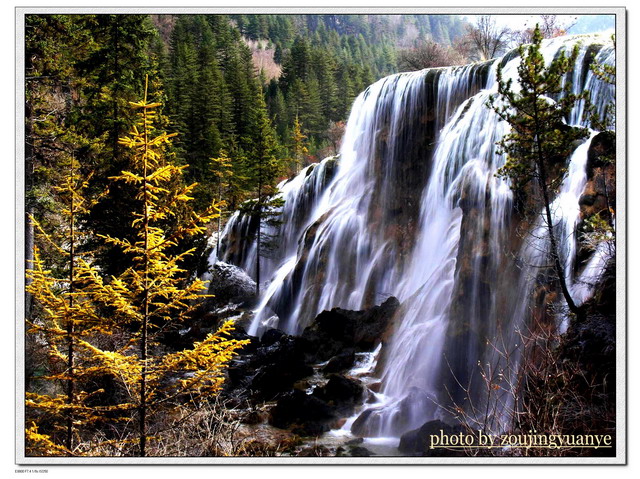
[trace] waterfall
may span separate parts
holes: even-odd
[[[278,196],[285,202],[277,219],[279,225],[262,224],[262,237],[272,238],[277,247],[263,257],[262,270],[265,278],[269,278],[279,267],[283,260],[295,254],[301,228],[305,227],[309,217],[327,184],[331,181],[337,165],[337,158],[330,157],[317,164],[309,165],[293,178],[281,182],[278,186]],[[242,268],[253,277],[255,270],[257,251],[256,238],[257,222],[254,217],[237,210],[229,219],[222,234],[221,251],[213,250],[209,259],[209,264],[213,264],[218,260],[232,263]]]
[[[339,165],[329,182],[321,172],[324,163],[279,187],[285,202],[282,219],[285,226],[265,233],[281,238],[280,246],[265,268],[271,278],[258,306],[250,334],[260,334],[265,327],[276,327],[298,335],[319,312],[332,308],[361,309],[377,304],[392,294],[401,301],[392,337],[380,354],[378,369],[383,385],[379,403],[368,406],[359,419],[363,436],[397,436],[443,414],[447,405],[472,402],[472,410],[497,411],[494,428],[504,427],[513,399],[508,393],[513,366],[518,361],[518,333],[526,322],[540,257],[549,246],[542,224],[532,224],[531,240],[523,240],[515,234],[513,196],[507,182],[494,175],[505,159],[495,145],[508,128],[486,104],[497,91],[496,72],[499,63],[504,65],[503,75],[517,83],[518,56],[511,54],[491,62],[392,75],[369,86],[353,103],[340,151]],[[606,250],[596,251],[576,278],[576,227],[579,222],[579,200],[586,183],[587,154],[593,133],[571,156],[566,177],[551,209],[562,232],[559,239],[568,282],[580,303],[587,299],[608,258]],[[570,80],[575,93],[588,88],[597,111],[603,113],[614,94],[610,86],[598,80],[587,67],[592,60],[613,64],[614,49],[591,37],[546,40],[542,50],[547,63],[560,51],[581,41],[579,62]],[[227,224],[221,257],[240,265],[251,274],[255,258],[255,241],[241,241],[257,228],[250,218],[237,213]],[[501,391],[487,398],[481,373],[490,374]],[[584,105],[578,103],[567,122],[582,125]],[[506,349],[512,364],[503,364]]]

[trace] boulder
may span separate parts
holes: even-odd
[[[376,455],[366,448],[361,446],[353,446],[349,448],[349,454],[347,455],[354,457],[367,457],[374,456]]]
[[[313,395],[335,408],[337,415],[348,415],[352,413],[356,404],[360,403],[364,394],[364,388],[359,381],[354,380],[338,374],[334,374],[329,377],[327,384],[314,390]]]
[[[440,435],[442,434],[451,436],[461,433],[465,434],[464,429],[461,425],[452,426],[439,420],[433,420],[427,422],[419,428],[408,432],[402,435],[400,441],[398,448],[403,454],[414,456],[447,457],[465,456],[464,451],[455,449],[448,449],[437,447],[431,449],[431,435]]]
[[[313,374],[313,368],[305,362],[304,350],[299,338],[287,335],[283,335],[279,340],[268,346],[260,347],[252,358],[251,365],[256,372],[250,381],[249,389],[258,397],[265,399],[271,399],[281,392],[291,389],[296,381]]]
[[[322,362],[342,353],[347,349],[353,349],[361,351],[371,351],[381,339],[399,306],[398,300],[394,297],[389,297],[383,304],[361,311],[354,311],[335,308],[329,311],[324,311],[317,316],[312,324],[303,330],[302,337],[306,343],[307,351],[311,361]]]
[[[269,423],[274,426],[282,429],[291,428],[293,432],[306,436],[317,436],[329,430],[329,422],[335,418],[333,410],[326,402],[314,396],[299,390],[294,390],[281,396],[276,405],[271,411],[269,419]]]
[[[272,409],[269,423],[280,428],[291,428],[291,431],[304,436],[317,436],[327,431],[336,424],[336,419],[353,413],[356,404],[362,399],[364,388],[359,382],[340,375],[331,375],[326,385],[316,388],[312,394],[307,394],[303,391],[297,389],[279,396],[276,406]]]
[[[258,401],[274,399],[279,394],[290,390],[297,381],[313,374],[313,368],[305,362],[305,356],[302,342],[299,338],[282,333],[281,335],[275,332],[269,334],[267,344],[262,343],[250,354],[238,357],[231,361],[228,370],[229,381],[225,385],[226,396],[247,399],[251,398]],[[258,342],[257,337],[250,345]]]
[[[212,307],[226,305],[231,303],[238,304],[247,304],[253,302],[255,298],[256,285],[254,280],[250,278],[244,270],[234,265],[222,262],[218,262],[210,269],[211,278],[209,284],[208,294],[215,296],[209,299],[209,303]]]
[[[283,331],[276,329],[267,329],[264,333],[260,339],[260,344],[267,347],[274,344],[287,335]]]
[[[248,339],[249,343],[245,345],[240,349],[238,351],[239,356],[243,356],[254,353],[257,351],[260,345],[260,341],[257,337],[248,335],[245,330],[245,329],[235,323],[233,330],[230,332],[229,337],[240,341]]]
[[[350,446],[347,444],[344,445],[349,447],[345,448],[346,447],[341,446],[336,449],[336,457],[366,457],[375,456],[375,454],[366,448],[361,446]]]
[[[354,342],[357,348],[364,351],[371,351],[380,340],[400,305],[399,301],[395,297],[391,296],[379,306],[375,306],[365,311],[356,324],[354,330]]]
[[[337,373],[345,371],[353,367],[355,360],[355,349],[349,348],[343,352],[331,358],[327,364],[322,369],[323,373]]]
[[[367,426],[372,416],[377,410],[375,409],[366,409],[362,411],[353,423],[351,427],[351,433],[357,436],[364,437],[368,436],[367,432],[369,428]]]

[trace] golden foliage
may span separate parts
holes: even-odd
[[[63,394],[27,393],[26,406],[55,421],[54,431],[62,429],[60,421],[67,420],[67,434],[83,432],[94,437],[99,433],[95,428],[107,415],[111,422],[126,420],[139,423],[134,433],[122,434],[122,443],[131,443],[132,434],[138,435],[139,455],[146,455],[145,446],[154,415],[185,402],[193,402],[218,393],[221,389],[227,364],[246,342],[230,339],[233,323],[227,322],[217,331],[184,351],[168,352],[159,345],[157,336],[190,316],[198,305],[206,284],[199,279],[189,280],[187,271],[180,266],[193,250],[175,252],[184,238],[205,233],[205,226],[218,216],[219,207],[215,203],[200,215],[188,207],[195,184],[184,186],[182,175],[187,166],[177,166],[165,161],[163,151],[175,134],[157,133],[154,128],[158,103],[148,103],[145,90],[144,100],[130,104],[139,111],[138,120],[127,137],[120,139],[120,144],[132,151],[131,169],[111,178],[132,187],[141,209],[132,213],[133,238],[101,237],[105,242],[118,247],[131,258],[131,265],[121,276],[105,278],[93,267],[90,257],[77,256],[73,247],[77,241],[73,227],[76,216],[90,205],[79,194],[86,183],[72,178],[59,187],[71,198],[69,207],[63,210],[71,226],[67,243],[71,248],[59,247],[69,259],[70,278],[56,278],[45,266],[36,248],[32,267],[27,273],[30,283],[27,288],[41,308],[39,318],[29,318],[29,332],[45,342],[51,362],[62,366],[56,371],[39,378],[66,383],[69,393]],[[96,450],[85,445],[73,451],[71,439],[63,446],[50,435],[41,434],[35,423],[26,430],[28,451],[35,455],[80,454]],[[86,391],[82,387],[89,378],[106,376],[115,380],[125,398],[110,404],[100,404],[101,389]],[[100,339],[115,335],[119,338],[119,346],[99,347]],[[99,444],[116,444],[117,440],[110,439]]]

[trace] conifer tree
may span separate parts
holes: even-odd
[[[499,176],[511,179],[512,188],[522,194],[529,183],[533,183],[542,196],[543,219],[548,235],[550,248],[549,253],[562,293],[571,312],[578,314],[579,310],[571,296],[566,280],[566,274],[559,250],[558,239],[551,209],[552,196],[562,182],[563,176],[551,174],[551,164],[555,161],[566,161],[572,151],[574,142],[587,136],[587,129],[567,126],[565,121],[574,105],[584,96],[572,94],[570,82],[563,83],[563,76],[573,70],[578,53],[577,46],[568,57],[562,51],[547,68],[541,49],[542,36],[537,26],[533,36],[533,44],[519,47],[521,62],[518,68],[520,90],[512,89],[512,81],[503,79],[502,67],[498,67],[498,100],[492,99],[490,105],[504,121],[511,125],[511,131],[498,143],[507,156],[506,164],[498,171]]]
[[[62,179],[62,185],[54,188],[63,207],[60,213],[63,219],[56,234],[49,233],[34,219],[41,241],[56,250],[64,259],[64,268],[57,275],[47,268],[39,247],[35,246],[31,268],[27,270],[28,284],[27,289],[33,296],[36,306],[34,317],[28,317],[27,342],[43,344],[46,350],[48,374],[38,374],[33,380],[35,387],[26,391],[27,423],[26,434],[27,450],[30,455],[76,455],[91,454],[95,448],[105,446],[103,441],[92,441],[92,448],[77,442],[104,420],[107,413],[115,422],[128,405],[111,404],[95,407],[88,404],[105,391],[92,387],[91,382],[96,375],[102,374],[104,365],[101,358],[109,354],[95,345],[96,337],[113,332],[114,323],[108,318],[102,318],[81,278],[92,275],[90,254],[79,250],[87,235],[86,225],[80,224],[79,218],[87,213],[93,204],[84,196],[88,181],[79,177],[78,162],[72,156],[68,172]]]
[[[130,258],[131,266],[119,277],[103,278],[89,255],[78,256],[76,245],[81,241],[75,219],[91,207],[81,194],[87,183],[78,179],[73,171],[58,191],[68,201],[64,214],[68,221],[67,238],[59,249],[68,259],[67,277],[59,277],[47,270],[36,247],[33,266],[28,272],[31,282],[28,288],[36,301],[39,314],[30,320],[29,334],[46,344],[52,372],[39,377],[39,382],[61,383],[65,388],[53,387],[28,391],[26,403],[31,421],[26,426],[27,452],[34,455],[97,454],[109,445],[121,447],[129,443],[126,426],[122,426],[124,439],[98,440],[100,424],[136,419],[138,454],[145,457],[150,430],[157,431],[159,426],[153,423],[156,413],[205,400],[218,392],[224,379],[223,370],[236,351],[247,342],[227,338],[233,327],[231,322],[224,323],[219,330],[185,351],[165,352],[159,345],[160,335],[179,324],[193,312],[204,288],[202,280],[189,281],[180,265],[193,251],[175,252],[181,238],[204,233],[204,224],[217,217],[215,204],[200,216],[188,207],[195,185],[181,186],[181,177],[186,166],[177,166],[165,161],[162,154],[173,135],[154,132],[157,104],[147,101],[147,82],[144,99],[132,105],[140,111],[139,118],[130,135],[120,140],[122,146],[133,151],[131,168],[112,179],[134,190],[141,209],[134,213],[135,240],[105,236],[104,240],[121,249]],[[122,401],[105,401],[105,390],[85,387],[96,375],[110,377],[121,387]],[[123,338],[113,348],[100,347],[106,336]],[[43,233],[47,241],[57,245],[50,236]],[[83,443],[75,445],[73,438],[77,436]]]
[[[149,73],[155,66],[149,61],[148,52],[149,44],[154,35],[153,25],[147,15],[104,14],[100,15],[77,15],[78,21],[91,31],[94,44],[89,54],[76,64],[77,73],[82,79],[82,86],[79,92],[81,100],[75,120],[77,128],[97,143],[91,150],[82,152],[83,158],[95,173],[89,189],[101,193],[109,186],[109,190],[90,212],[89,222],[96,233],[108,235],[120,235],[133,234],[130,225],[130,219],[125,213],[133,199],[127,196],[126,190],[120,190],[119,185],[109,184],[108,178],[122,170],[127,162],[118,139],[129,130],[135,118],[129,107],[129,102],[139,98],[145,84],[139,73]],[[125,267],[125,260],[115,249],[106,247],[90,239],[90,245],[96,252],[96,260],[108,274],[119,274]]]
[[[233,174],[231,159],[227,155],[226,151],[222,150],[221,149],[219,157],[211,158],[211,169],[216,179],[217,185],[217,203],[219,208],[223,208],[227,206],[226,201],[223,200],[223,190],[229,186],[229,181]],[[220,250],[221,236],[221,228],[222,210],[217,218],[217,243],[216,254],[218,254]]]
[[[27,15],[25,19],[25,75],[25,193],[25,268],[30,268],[36,239],[33,217],[48,231],[52,231],[58,219],[58,198],[52,186],[63,181],[64,172],[68,170],[68,160],[71,150],[90,150],[93,140],[89,140],[85,132],[74,124],[78,103],[75,95],[83,81],[77,74],[75,67],[78,61],[85,58],[96,46],[91,32],[82,21],[67,15]],[[65,262],[62,258],[55,258],[57,250],[51,249],[51,255],[46,251],[40,251],[51,266],[58,260]],[[27,317],[32,302],[28,293],[26,299]]]
[[[292,169],[296,175],[300,172],[300,170],[303,165],[305,155],[308,154],[308,149],[306,143],[307,136],[303,134],[300,121],[299,120],[298,115],[296,115],[291,136],[291,148],[293,160],[293,167]]]
[[[315,73],[310,74],[303,90],[304,94],[299,98],[298,103],[299,113],[302,121],[308,131],[317,138],[325,131],[327,121],[323,114],[323,103],[320,94],[319,82],[316,77]]]
[[[260,101],[256,111],[258,116],[257,123],[257,128],[253,137],[254,145],[251,154],[247,159],[247,169],[248,183],[254,191],[255,198],[247,202],[244,207],[247,212],[257,218],[256,239],[257,250],[256,259],[256,294],[259,296],[261,275],[261,258],[271,247],[272,238],[264,237],[262,229],[263,224],[274,225],[278,222],[277,218],[283,205],[283,200],[276,196],[276,181],[283,172],[283,163],[276,157],[277,147],[275,135],[269,119],[264,101]]]
[[[226,364],[244,343],[225,337],[233,328],[231,322],[225,323],[218,332],[195,344],[193,349],[161,355],[157,349],[158,334],[180,323],[194,310],[205,286],[201,280],[187,281],[181,264],[194,250],[172,253],[182,238],[203,234],[205,225],[217,216],[218,210],[215,205],[200,215],[187,208],[196,185],[178,186],[186,166],[177,166],[163,160],[162,151],[174,135],[154,131],[155,110],[160,104],[148,102],[146,87],[143,101],[131,103],[139,112],[139,119],[128,137],[121,138],[120,143],[133,153],[131,171],[124,171],[112,179],[124,183],[133,189],[142,209],[134,214],[135,241],[106,236],[104,240],[118,247],[131,256],[132,266],[109,283],[95,282],[92,294],[102,302],[114,308],[121,320],[138,328],[131,340],[138,354],[120,356],[116,361],[127,362],[124,377],[135,401],[137,414],[139,455],[146,456],[150,421],[158,410],[168,407],[174,400],[188,396],[190,402],[218,392],[224,379],[222,373]],[[165,224],[173,218],[183,220],[168,231]],[[180,217],[175,213],[185,208],[188,212]],[[175,377],[176,372],[180,372],[183,376]]]

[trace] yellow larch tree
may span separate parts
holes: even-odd
[[[221,390],[226,365],[246,342],[232,339],[228,336],[234,327],[231,322],[224,323],[216,333],[211,333],[201,342],[195,343],[192,349],[178,352],[164,352],[158,341],[159,334],[188,318],[199,304],[205,284],[199,279],[190,280],[181,265],[186,258],[194,253],[192,249],[176,253],[183,238],[206,233],[205,226],[217,217],[220,208],[214,204],[202,214],[195,213],[188,204],[196,184],[182,186],[182,175],[187,166],[178,166],[164,160],[163,152],[174,134],[155,132],[156,108],[161,104],[148,102],[146,86],[143,101],[131,103],[132,107],[139,110],[138,119],[128,137],[120,138],[120,144],[132,152],[131,169],[111,179],[125,183],[135,191],[140,210],[134,211],[132,225],[135,231],[135,239],[104,237],[106,242],[119,247],[131,257],[132,265],[120,276],[104,283],[94,274],[92,293],[93,298],[112,308],[116,317],[136,332],[131,337],[129,354],[113,359],[122,362],[123,377],[130,386],[133,401],[136,405],[137,434],[140,456],[146,456],[150,424],[156,413],[167,410],[186,401],[193,403],[205,397],[213,396]]]
[[[71,173],[59,190],[69,200],[64,212],[68,224],[64,246],[60,246],[41,230],[44,239],[55,245],[69,264],[68,275],[62,278],[48,270],[36,247],[32,267],[27,272],[27,291],[33,295],[37,310],[28,321],[28,332],[47,349],[51,371],[37,378],[52,381],[58,386],[42,391],[29,391],[26,395],[26,408],[32,411],[25,426],[27,455],[39,456],[62,455],[148,454],[147,440],[162,429],[160,415],[182,407],[194,407],[221,391],[226,366],[246,341],[231,339],[233,324],[228,322],[189,349],[174,352],[160,343],[162,334],[182,323],[200,305],[205,284],[200,279],[190,279],[180,264],[194,253],[192,249],[179,252],[182,240],[205,233],[205,227],[220,214],[216,203],[202,214],[194,213],[189,204],[195,184],[183,186],[182,176],[186,166],[177,166],[165,160],[163,153],[173,135],[155,132],[154,125],[158,103],[147,102],[148,79],[143,100],[131,104],[139,111],[138,120],[127,137],[120,139],[120,144],[132,152],[130,168],[111,180],[123,182],[135,192],[136,203],[132,212],[134,236],[130,238],[101,237],[106,243],[120,248],[130,259],[130,267],[117,277],[103,277],[88,254],[78,255],[77,247],[90,232],[77,229],[76,218],[91,207],[81,194],[86,184]],[[85,388],[89,378],[108,377],[117,389],[117,394],[97,387]],[[106,426],[118,432],[107,435],[100,429]],[[48,427],[44,432],[38,423],[45,423]]]
[[[108,415],[110,421],[118,420],[118,412],[131,406],[112,404],[105,406],[87,405],[105,391],[91,384],[93,379],[108,372],[108,365],[100,358],[109,354],[92,343],[98,338],[113,331],[113,323],[99,314],[80,277],[90,275],[90,252],[79,252],[86,238],[86,230],[77,218],[89,211],[91,203],[84,195],[88,180],[81,177],[77,160],[71,156],[68,173],[61,177],[62,185],[54,188],[58,203],[63,206],[58,213],[61,219],[57,233],[48,233],[34,217],[32,221],[36,228],[39,242],[58,257],[62,266],[57,273],[47,268],[39,247],[34,247],[32,265],[26,272],[27,282],[26,291],[32,295],[36,306],[27,320],[27,342],[46,351],[46,362],[40,365],[42,371],[32,379],[37,384],[26,392],[25,404],[27,409],[26,440],[26,455],[80,455],[92,453],[92,448],[105,446],[94,441],[84,442],[87,430],[95,429]]]
[[[299,173],[304,163],[304,158],[308,153],[308,149],[306,145],[307,136],[303,134],[302,127],[297,114],[294,121],[292,136],[291,140],[292,144],[293,164],[293,170],[295,174]]]

